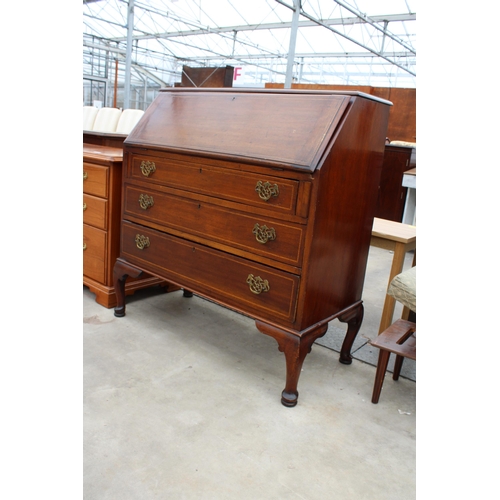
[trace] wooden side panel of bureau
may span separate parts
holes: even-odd
[[[326,333],[328,322],[336,318],[349,325],[340,358],[343,363],[351,363],[350,349],[361,324],[363,313],[361,297],[383,155],[390,102],[356,93],[325,92],[176,89],[162,91],[124,143],[123,207],[120,255],[114,270],[117,298],[116,317],[125,315],[124,277],[150,273],[254,318],[259,331],[275,338],[285,355],[287,370],[286,383],[281,400],[285,406],[295,406],[298,396],[297,386],[302,364],[314,341]]]
[[[113,266],[119,254],[121,210],[121,197],[123,150],[118,148],[95,145],[83,144],[83,284],[89,288],[96,296],[96,302],[108,308],[114,307],[117,303],[113,280]],[[148,275],[142,279],[133,281],[129,280],[126,284],[126,293],[132,293],[136,290],[149,286],[166,283],[159,278]]]

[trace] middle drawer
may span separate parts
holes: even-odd
[[[148,221],[176,230],[184,236],[194,235],[207,240],[269,258],[295,266],[301,267],[304,237],[304,226],[284,221],[242,213],[223,207],[167,194],[126,185],[124,193],[124,217],[129,216],[135,220]]]
[[[85,223],[103,230],[107,230],[107,208],[108,202],[106,199],[84,194],[83,197],[83,222]]]

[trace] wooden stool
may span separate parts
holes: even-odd
[[[375,339],[369,342],[370,344],[380,349],[372,397],[372,403],[377,404],[379,399],[391,352],[396,354],[396,359],[393,374],[393,380],[398,380],[403,362],[405,357],[416,360],[416,340],[415,336],[416,328],[416,324],[410,321],[399,319],[383,332]]]
[[[384,219],[374,218],[372,230],[371,245],[380,248],[393,251],[393,258],[388,283],[388,287],[396,276],[402,272],[406,253],[413,250],[415,252],[412,265],[416,266],[416,226],[414,226]],[[388,328],[393,321],[393,317],[395,308],[396,298],[390,294],[387,294],[384,303],[381,320],[378,333],[381,333]],[[404,307],[402,315],[403,319],[408,319],[410,309],[403,303]]]

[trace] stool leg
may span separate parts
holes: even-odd
[[[390,352],[382,349],[380,349],[379,357],[377,367],[374,385],[372,397],[372,403],[376,404],[378,403],[382,387],[390,356]]]
[[[397,381],[399,378],[404,359],[404,357],[399,355],[396,356],[396,357],[393,374],[393,380]]]

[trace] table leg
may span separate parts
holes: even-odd
[[[394,253],[387,289],[388,289],[391,282],[394,277],[402,272],[406,251],[406,246],[402,243],[395,243],[394,248]],[[386,330],[392,323],[395,307],[395,298],[387,294],[386,294],[379,331],[379,334]]]

